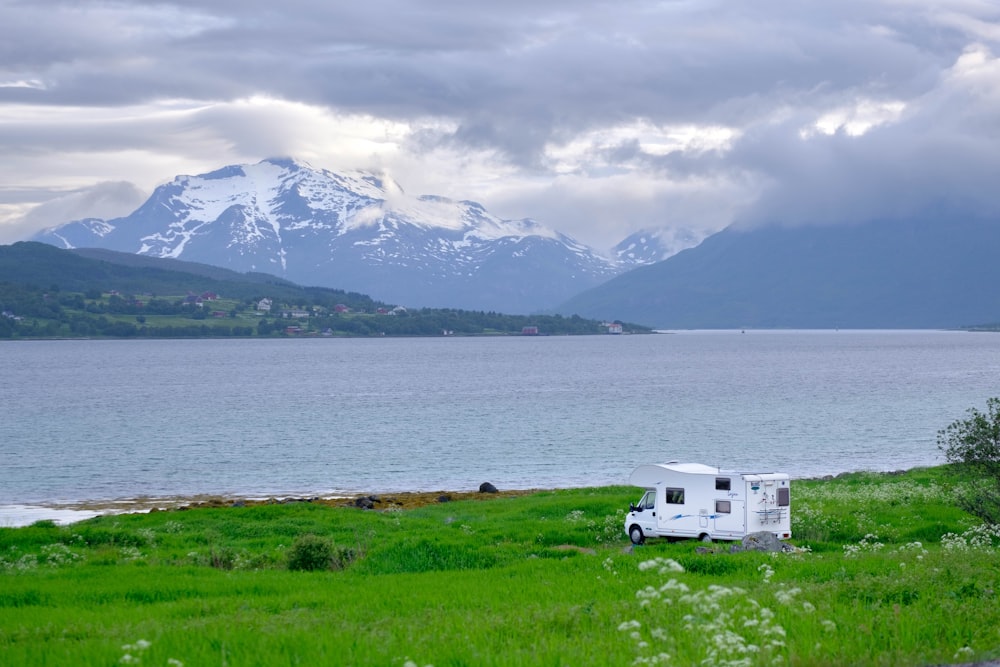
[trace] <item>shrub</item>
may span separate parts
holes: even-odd
[[[1000,524],[1000,397],[987,399],[987,409],[984,414],[975,408],[968,409],[968,418],[957,420],[938,433],[937,441],[939,449],[943,451],[947,461],[954,464],[964,473],[970,473],[975,478],[958,492],[958,502],[963,509],[991,524]]]
[[[288,554],[288,569],[303,571],[328,570],[340,570],[345,568],[357,558],[357,552],[353,549],[336,546],[331,540],[312,534],[306,534],[297,538],[290,548]]]

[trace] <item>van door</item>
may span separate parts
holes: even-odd
[[[746,533],[745,510],[745,501],[737,498],[720,498],[715,501],[715,533],[731,536],[742,536]]]
[[[642,529],[644,534],[648,535],[653,534],[656,529],[656,490],[650,489],[644,495],[636,507],[635,516],[636,522]]]

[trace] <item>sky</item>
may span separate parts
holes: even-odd
[[[410,195],[432,194],[477,201],[502,218],[528,217],[603,250],[635,231],[657,229],[711,233],[729,225],[842,223],[926,215],[975,215],[1000,220],[1000,2],[993,0],[598,1],[594,0],[367,0],[363,2],[243,0],[0,0],[0,244],[22,240],[41,228],[87,216],[112,218],[135,210],[156,187],[179,176],[275,157],[292,157],[324,170],[367,169],[393,177]]]

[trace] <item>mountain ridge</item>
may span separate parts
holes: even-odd
[[[258,271],[275,274],[299,284],[311,284],[368,293],[381,300],[410,305],[529,312],[544,310],[647,259],[610,259],[570,237],[529,219],[509,220],[493,216],[479,203],[430,195],[410,197],[399,184],[383,175],[359,171],[335,173],[286,158],[272,158],[253,165],[231,165],[198,176],[179,176],[158,188],[133,214],[112,220],[82,219],[44,230],[30,239],[66,248],[94,247],[221,266],[241,272]]]
[[[596,318],[613,311],[617,317],[663,329],[708,328],[958,328],[1000,320],[1000,296],[994,287],[1000,283],[1000,262],[995,261],[1000,245],[1000,225],[996,221],[958,215],[947,217],[929,216],[919,220],[874,221],[856,224],[787,227],[773,226],[745,230],[731,227],[659,263],[639,267],[573,297],[552,311]]]

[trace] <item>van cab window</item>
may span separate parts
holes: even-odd
[[[684,504],[684,488],[669,488],[665,488],[665,502],[669,504]]]
[[[637,507],[638,510],[655,509],[655,491],[647,491],[644,495]]]

